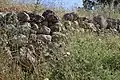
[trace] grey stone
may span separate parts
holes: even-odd
[[[37,35],[35,34],[30,34],[30,38],[29,36],[30,41],[34,42],[33,41],[35,42],[37,39]]]
[[[43,42],[47,42],[45,43],[51,42],[52,38],[52,36],[43,34],[41,34],[37,36],[37,39],[39,39],[43,41]]]
[[[36,23],[31,23],[31,29],[36,31],[40,28],[39,27]]]
[[[73,24],[69,21],[65,21],[64,24],[64,26],[71,26]]]
[[[30,12],[31,13],[28,12],[29,17],[30,15],[30,20],[31,22],[40,23],[44,21],[45,20],[44,17],[39,14],[32,13]]]
[[[79,17],[78,14],[74,13],[76,12],[73,12],[69,13],[65,13],[67,14],[63,15],[63,19],[69,21],[73,21],[71,22],[76,21],[77,21]]]
[[[47,10],[43,12],[42,16],[46,18],[48,17],[46,16],[51,14],[52,15],[56,15],[54,14],[56,13],[51,10]]]
[[[52,26],[50,26],[51,32],[51,33],[56,32],[60,32],[61,31],[61,27],[60,27],[56,25]]]
[[[41,26],[38,32],[36,33],[43,34],[49,35],[51,31],[51,29],[46,26]]]
[[[108,26],[107,20],[104,16],[100,15],[95,16],[93,18],[93,22],[98,30],[99,30],[99,29],[103,31],[105,28],[106,30],[107,24]],[[98,25],[100,26],[97,26]]]
[[[92,31],[96,32],[97,30],[94,24],[92,23],[87,23],[87,27],[89,28],[86,29],[90,29]]]
[[[64,40],[66,37],[66,35],[60,32],[53,32],[52,37],[52,41],[56,42]]]
[[[25,12],[21,12],[17,14],[18,20],[22,22],[26,22],[30,21],[30,16]]]

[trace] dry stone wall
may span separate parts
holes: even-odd
[[[0,15],[0,49],[6,50],[10,56],[11,59],[19,61],[18,62],[16,65],[20,66],[21,69],[26,72],[32,73],[35,71],[37,74],[37,71],[35,67],[35,65],[37,65],[39,61],[41,56],[44,57],[50,57],[51,53],[53,52],[53,48],[56,47],[57,47],[56,49],[63,44],[58,44],[60,40],[62,43],[62,37],[63,39],[67,36],[61,32],[62,25],[58,17],[54,12],[50,10],[46,10],[42,15],[37,14],[24,11],[22,12],[17,13],[13,12],[4,12],[6,13],[1,12]],[[57,46],[54,45],[56,42]]]
[[[10,58],[17,61],[16,65],[18,65],[23,71],[31,73],[35,72],[36,74],[38,73],[36,69],[36,67],[38,63],[42,63],[41,56],[47,58],[55,59],[52,57],[54,52],[57,54],[58,51],[63,56],[65,55],[66,56],[70,55],[70,52],[66,52],[68,51],[65,49],[67,42],[69,36],[75,32],[84,32],[87,30],[88,30],[99,33],[102,31],[104,32],[107,29],[111,30],[118,33],[120,32],[120,21],[119,19],[105,18],[105,17],[101,15],[95,16],[91,19],[86,17],[81,17],[77,14],[73,12],[71,13],[66,13],[63,17],[61,22],[60,18],[56,15],[56,13],[51,10],[47,10],[43,12],[42,15],[30,12],[22,11],[24,12],[0,12],[0,49],[7,52],[9,54]],[[59,60],[60,56],[59,56],[55,58],[58,60]]]

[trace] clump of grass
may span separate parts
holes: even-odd
[[[96,36],[92,34],[87,34],[83,35],[77,34],[76,37],[75,35],[71,44],[71,53],[72,55],[69,62],[67,62],[71,65],[69,65],[70,71],[69,75],[71,75],[71,80],[118,80],[120,79],[119,74],[120,76],[120,52],[120,47],[119,42],[120,44],[119,37],[117,36],[112,36],[104,37]],[[65,79],[67,80],[69,78]]]

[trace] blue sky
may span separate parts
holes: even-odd
[[[48,3],[53,3],[57,6],[61,6],[66,8],[70,8],[69,9],[73,7],[74,6],[75,7],[79,7],[77,6],[82,7],[82,0],[40,0],[43,4],[48,6],[48,4],[51,5]],[[26,2],[33,2],[34,4],[35,0],[18,0],[16,1],[23,2],[23,1]],[[51,6],[53,6],[52,4]]]
[[[63,6],[66,8],[70,8],[74,6],[76,7],[80,6],[78,7],[82,7],[82,0],[43,0],[44,2],[44,4],[50,3],[54,3],[58,6]],[[63,5],[61,5],[61,4],[62,4]]]

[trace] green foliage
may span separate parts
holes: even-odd
[[[79,34],[75,36],[71,45],[73,45],[71,51],[72,57],[69,62],[70,62],[71,66],[71,74],[73,77],[73,79],[71,80],[118,80],[120,79],[119,74],[120,76],[120,52],[120,47],[119,42],[120,44],[119,37],[115,36],[114,38],[113,36],[101,37],[99,35],[99,37],[92,34],[88,34],[82,35]]]
[[[68,58],[64,61],[59,61],[57,65],[53,70],[52,75],[49,76],[50,80],[118,80],[120,79],[119,74],[120,76],[120,44],[119,38],[120,37],[111,35],[104,37],[94,35],[96,34],[88,33],[83,34],[81,33],[77,33],[77,34],[73,36],[71,42],[70,42],[71,47],[69,49],[71,53],[71,56],[67,57]]]

